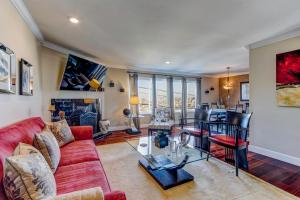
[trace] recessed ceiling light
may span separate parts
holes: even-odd
[[[168,65],[172,63],[169,61],[165,61],[165,65],[166,63]]]
[[[79,20],[77,18],[73,17],[69,18],[69,20],[70,22],[75,24],[79,23]]]

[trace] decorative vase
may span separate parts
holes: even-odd
[[[167,134],[166,134],[163,132],[159,132],[155,138],[154,137],[155,146],[159,148],[163,148],[167,146],[168,146],[168,139]]]

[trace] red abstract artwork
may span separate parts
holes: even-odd
[[[276,59],[276,76],[277,96],[277,101],[280,106],[293,106],[300,107],[300,50],[295,50],[297,51],[293,51],[280,54],[277,54]]]

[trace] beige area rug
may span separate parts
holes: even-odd
[[[147,172],[142,167],[138,165],[138,161],[141,157],[131,146],[126,143],[117,143],[115,144],[103,145],[97,147],[100,152],[101,158],[103,164],[111,186],[113,190],[121,190],[125,192],[128,200],[158,200],[162,199],[171,200],[242,200],[283,200],[298,199],[298,198],[274,186],[240,170],[239,178],[234,175],[234,167],[216,159],[211,158],[208,162],[205,160],[192,163],[185,166],[185,170],[194,175],[194,181],[164,191]]]

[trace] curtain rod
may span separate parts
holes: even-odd
[[[185,78],[190,78],[201,79],[201,77],[199,76],[191,76],[185,75],[184,77],[184,75],[168,74],[161,74],[155,73],[145,72],[131,71],[127,71],[127,73],[131,74],[129,73],[135,74],[133,73],[147,75],[163,76],[170,77]]]

